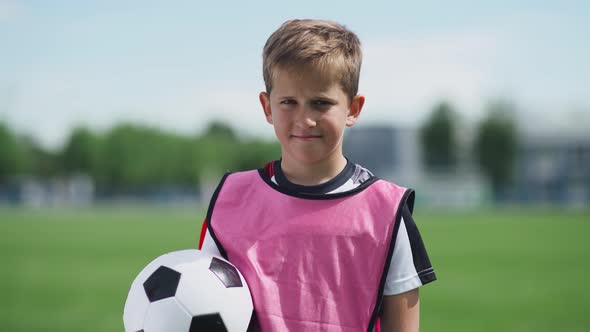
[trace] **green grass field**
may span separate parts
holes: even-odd
[[[590,324],[588,312],[590,293],[585,282],[590,276],[590,249],[586,243],[590,234],[590,212],[548,210],[512,210],[469,212],[423,212],[415,215],[439,280],[421,289],[421,331],[521,331],[588,331]],[[102,332],[123,331],[122,310],[128,288],[136,273],[153,258],[165,252],[196,247],[203,211],[185,208],[157,208],[106,207],[102,208],[64,210],[58,209],[31,210],[0,208],[0,330],[9,332],[56,331],[77,331]]]

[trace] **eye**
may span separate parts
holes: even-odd
[[[296,101],[292,99],[285,99],[280,102],[280,104],[287,105],[291,105],[296,104]]]
[[[315,107],[325,108],[333,105],[333,103],[329,101],[320,99],[312,101],[312,105],[317,106]]]

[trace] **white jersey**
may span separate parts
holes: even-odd
[[[383,295],[396,295],[412,290],[437,279],[430,262],[419,232],[409,210],[406,205],[403,209],[401,221],[396,239],[389,269],[384,288]],[[314,186],[302,186],[289,182],[280,167],[280,161],[268,163],[263,172],[276,184],[300,193],[324,195],[345,192],[353,189],[374,176],[371,172],[361,166],[348,162],[344,170],[334,178],[327,182]],[[214,255],[221,255],[213,239],[204,226],[202,237],[201,250]]]

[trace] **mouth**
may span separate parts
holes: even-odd
[[[321,135],[291,135],[291,137],[296,139],[305,141],[309,141],[321,138]]]

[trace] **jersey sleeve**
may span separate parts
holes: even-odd
[[[202,226],[199,244],[199,250],[212,255],[221,257],[221,254],[215,242],[208,231],[206,222],[207,222],[206,218],[203,222],[203,226]]]
[[[404,206],[397,236],[395,242],[392,256],[384,289],[384,295],[397,295],[409,291],[436,280],[436,275],[432,266],[422,239],[415,222],[408,207]]]

